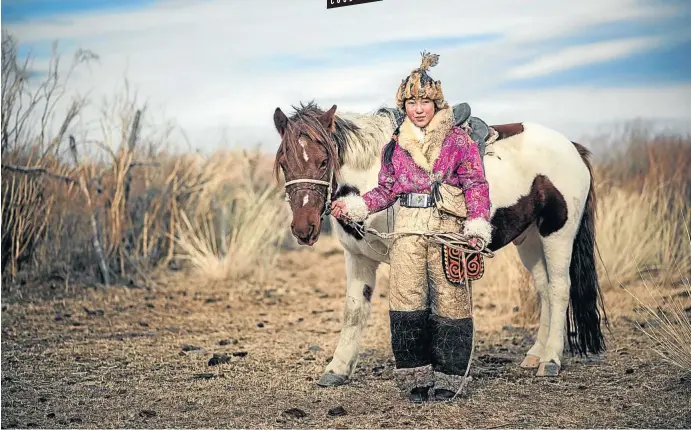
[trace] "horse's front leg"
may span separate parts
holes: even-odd
[[[371,310],[371,299],[374,291],[376,279],[376,271],[379,263],[361,255],[355,255],[346,250],[345,254],[347,287],[343,321],[340,335],[340,339],[332,360],[328,365],[318,383],[322,386],[338,386],[344,384],[355,370],[359,356],[359,347]]]

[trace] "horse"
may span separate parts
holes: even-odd
[[[589,150],[559,132],[537,123],[521,122],[489,126],[499,135],[493,143],[487,145],[482,158],[490,191],[492,238],[487,248],[495,252],[511,244],[516,246],[522,262],[533,278],[540,305],[540,321],[535,343],[526,353],[520,366],[535,371],[538,377],[557,377],[560,372],[566,334],[571,352],[598,354],[606,350],[601,321],[608,325],[596,270],[594,219],[597,205]],[[278,182],[282,170],[286,195],[292,214],[291,231],[300,245],[311,246],[318,240],[324,217],[330,215],[330,203],[339,197],[366,192],[377,185],[383,149],[402,120],[402,112],[393,108],[383,108],[368,114],[347,112],[336,114],[336,104],[326,112],[313,102],[293,107],[294,113],[288,118],[278,106],[272,118],[281,140],[274,162],[274,173]],[[380,264],[390,264],[387,251],[390,239],[382,239],[338,218],[333,228],[344,250],[346,273],[346,297],[340,338],[332,359],[316,384],[325,387],[339,386],[349,381],[358,363],[360,343],[371,312],[371,298],[375,289],[376,271]],[[398,202],[388,209],[369,216],[363,225],[384,233],[392,231],[392,222],[400,206]]]

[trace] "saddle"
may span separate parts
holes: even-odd
[[[462,128],[466,130],[470,136],[478,145],[481,157],[484,158],[486,146],[492,143],[497,138],[498,133],[481,119],[477,117],[471,116],[471,108],[468,103],[464,102],[453,106],[454,125]]]

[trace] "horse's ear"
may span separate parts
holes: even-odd
[[[338,105],[334,105],[320,117],[320,121],[323,126],[327,131],[331,133],[335,131],[335,113]]]
[[[281,137],[283,137],[289,121],[286,115],[282,111],[278,106],[275,111],[273,119],[274,119],[274,124],[277,130]]]

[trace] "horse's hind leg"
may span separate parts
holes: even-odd
[[[525,239],[517,248],[521,259],[524,265],[530,272],[534,280],[537,293],[540,304],[540,325],[538,330],[536,343],[530,348],[520,366],[524,368],[538,368],[542,356],[544,352],[549,332],[550,322],[550,310],[548,288],[548,276],[542,243],[538,232],[534,225],[527,230]]]
[[[379,263],[361,255],[354,255],[345,250],[347,286],[344,316],[340,335],[340,339],[332,359],[318,383],[322,386],[338,386],[344,384],[352,374],[356,367],[359,356],[359,345],[371,311],[371,298],[374,291],[376,279],[376,271]]]
[[[544,238],[543,243],[549,281],[550,328],[543,355],[540,360],[537,376],[558,376],[561,366],[561,360],[564,348],[565,330],[568,305],[569,305],[571,280],[569,271],[574,238],[578,225],[566,224],[563,228]]]

